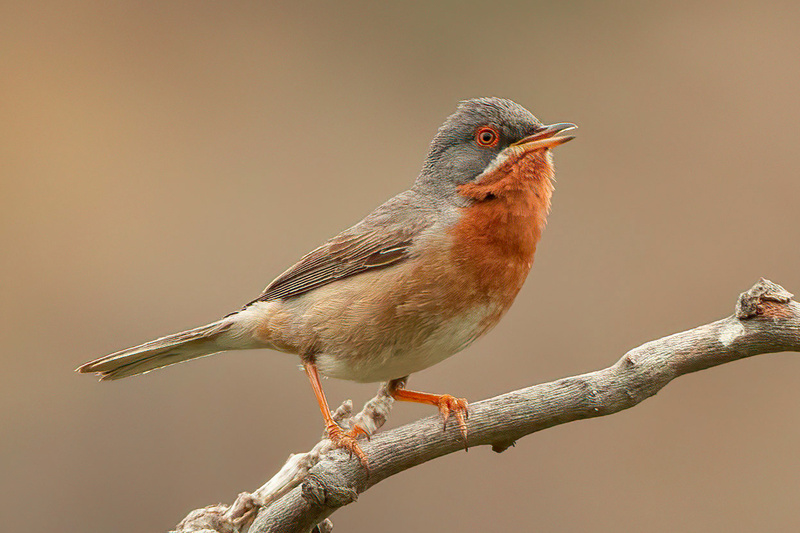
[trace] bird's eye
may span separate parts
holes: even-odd
[[[497,145],[499,141],[499,135],[497,131],[493,127],[485,126],[478,129],[476,133],[475,138],[477,144],[483,147],[493,147]]]

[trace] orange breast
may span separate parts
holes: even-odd
[[[475,202],[463,210],[463,216],[453,229],[454,243],[454,258],[466,282],[463,288],[470,293],[463,296],[470,301],[481,300],[497,305],[497,312],[486,319],[486,331],[495,325],[512,303],[523,284],[532,265],[537,243],[545,226],[553,189],[552,183],[553,169],[549,153],[540,150],[505,163],[479,181],[459,186],[459,193]]]

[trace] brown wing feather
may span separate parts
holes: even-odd
[[[382,206],[357,225],[345,231],[311,252],[269,284],[259,298],[253,301],[266,301],[297,296],[335,281],[369,270],[383,268],[404,260],[408,257],[415,236],[432,224],[433,220],[429,212],[414,205],[408,195],[399,195]]]

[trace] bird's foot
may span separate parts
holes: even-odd
[[[466,420],[469,416],[468,403],[465,398],[456,398],[448,394],[438,396],[437,405],[443,420],[443,429],[446,429],[448,420],[452,414],[456,419],[462,436],[464,440],[465,448],[467,450],[467,429]]]
[[[368,465],[367,456],[359,446],[357,440],[360,434],[369,438],[368,432],[361,427],[357,425],[348,431],[343,430],[338,424],[333,423],[326,426],[327,437],[332,443],[335,448],[339,448],[347,450],[351,456],[355,455],[366,469]]]
[[[448,420],[452,414],[456,419],[462,436],[464,441],[465,450],[468,450],[467,429],[466,421],[469,415],[468,406],[468,401],[464,398],[457,398],[448,394],[435,394],[409,390],[405,388],[405,378],[401,378],[390,381],[388,385],[391,395],[395,400],[427,404],[437,406],[443,419],[443,429],[446,429]]]

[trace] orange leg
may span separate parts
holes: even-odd
[[[326,430],[328,437],[336,447],[345,449],[358,457],[364,467],[367,467],[367,458],[365,453],[361,449],[356,440],[359,434],[368,435],[362,428],[355,426],[352,430],[345,432],[334,420],[331,414],[328,403],[322,388],[318,372],[315,364],[311,362],[304,362],[303,367],[308,377],[317,400],[326,426]]]
[[[452,413],[456,419],[465,444],[465,449],[467,449],[467,429],[466,420],[468,417],[468,403],[466,399],[462,398],[456,398],[448,394],[441,395],[407,390],[402,380],[398,379],[389,382],[389,387],[393,398],[398,401],[404,401],[427,404],[437,406],[443,419],[444,429],[446,429],[448,419]]]

